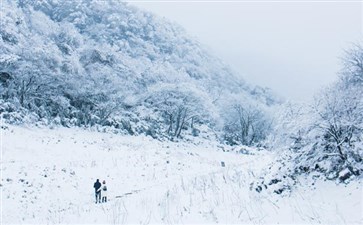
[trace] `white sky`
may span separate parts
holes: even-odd
[[[358,42],[362,36],[362,1],[298,1],[293,2],[283,1],[156,1],[128,1],[133,5],[145,10],[150,11],[177,23],[183,26],[191,36],[195,37],[234,70],[243,76],[248,82],[271,88],[282,96],[296,100],[307,100],[321,87],[330,83],[336,79],[340,66],[339,58],[342,54],[344,48],[348,48],[352,42]]]

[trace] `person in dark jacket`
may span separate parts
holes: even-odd
[[[101,203],[101,182],[100,184],[99,179],[97,179],[97,180],[94,184],[95,191],[96,203],[97,205],[97,201],[99,203]]]

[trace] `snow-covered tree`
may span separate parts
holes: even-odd
[[[228,144],[234,144],[253,145],[259,143],[265,139],[271,130],[272,121],[265,109],[261,107],[255,102],[247,99],[242,96],[235,96],[230,98],[226,102],[224,106],[222,112],[223,124],[223,132],[224,138]]]
[[[153,111],[159,114],[165,126],[165,131],[168,135],[176,138],[180,137],[184,129],[195,129],[195,124],[202,123],[212,123],[215,116],[215,108],[212,104],[209,97],[200,90],[194,88],[187,84],[168,84],[164,85],[158,85],[151,88],[149,93],[144,101],[147,106],[153,109]]]
[[[312,105],[308,106],[295,106],[289,105],[280,111],[274,132],[274,147],[281,149],[285,149],[288,153],[287,160],[294,163],[289,163],[291,173],[305,173],[315,171],[321,172],[330,179],[334,179],[338,177],[342,180],[348,179],[351,175],[360,175],[363,171],[363,94],[363,83],[361,79],[363,72],[360,65],[362,53],[362,48],[355,46],[352,51],[347,51],[344,61],[344,67],[340,75],[339,80],[323,90],[316,96]],[[343,176],[339,175],[342,171]]]

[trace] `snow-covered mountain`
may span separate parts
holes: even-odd
[[[210,129],[227,131],[223,127],[232,127],[223,118],[228,114],[238,114],[235,105],[241,105],[259,112],[265,112],[268,107],[281,101],[269,90],[249,85],[216,57],[212,56],[196,41],[188,36],[183,28],[158,17],[116,0],[104,1],[90,0],[69,1],[47,0],[42,1],[32,0],[3,0],[2,5],[0,36],[0,71],[2,88],[1,93],[3,104],[1,111],[12,113],[4,118],[17,123],[25,114],[19,116],[14,113],[28,111],[32,121],[42,121],[46,123],[57,123],[67,126],[92,126],[96,124],[109,126],[130,133],[148,133],[156,137],[167,130],[168,136],[178,136],[187,129],[195,134],[201,132],[197,125],[205,125]]]

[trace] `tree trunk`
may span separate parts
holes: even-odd
[[[174,132],[174,136],[177,136],[180,125],[181,115],[181,110],[179,109],[177,114],[176,123],[175,131]]]
[[[172,114],[169,114],[169,126],[167,132],[169,135],[172,131],[173,123],[173,118]]]
[[[342,149],[340,144],[338,144],[337,147],[339,153],[342,160],[343,159],[345,161],[347,159],[345,155],[343,154]]]
[[[183,127],[185,123],[186,114],[186,110],[185,109],[184,114],[182,117],[182,121],[177,135],[177,138],[179,138]]]

